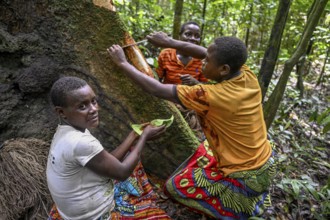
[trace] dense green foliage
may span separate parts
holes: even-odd
[[[328,3],[310,42],[311,50],[306,55],[306,60],[303,73],[305,95],[301,96],[296,87],[297,79],[296,74],[291,74],[287,87],[286,92],[271,128],[269,132],[271,140],[277,145],[277,151],[280,161],[279,172],[272,190],[274,210],[266,216],[274,219],[277,217],[285,219],[327,219],[330,215],[330,165],[329,161],[330,151],[330,106],[329,102],[330,98],[330,63],[329,55],[330,41],[330,4]],[[182,23],[192,20],[204,25],[204,31],[202,37],[202,45],[207,46],[215,37],[225,35],[236,36],[246,42],[249,52],[248,64],[254,72],[258,73],[268,42],[278,6],[278,1],[264,0],[209,0],[207,3],[205,19],[202,18],[203,5],[205,0],[193,0],[184,2]],[[170,35],[172,32],[175,0],[169,0],[115,0],[117,9],[136,41],[143,39],[146,35],[154,31],[164,31]],[[313,2],[309,0],[293,0],[283,35],[279,56],[267,96],[272,92],[282,72],[284,63],[290,58],[298,45],[307,22]],[[146,44],[141,47],[150,64],[156,66],[157,55],[160,49]]]
[[[267,45],[271,28],[276,14],[277,6],[276,1],[247,0],[243,1],[233,0],[212,0],[207,2],[206,15],[204,22],[202,16],[203,0],[194,0],[192,1],[185,1],[184,6],[182,23],[191,20],[198,22],[200,25],[205,24],[204,29],[202,45],[206,46],[210,44],[215,37],[226,35],[231,35],[236,36],[245,41],[248,37],[249,59],[249,65],[258,72],[262,57]],[[129,1],[121,0],[114,0],[118,11],[129,28],[133,37],[136,41],[142,39],[151,32],[156,31],[163,31],[170,34],[172,33],[175,0],[133,0]],[[283,63],[293,51],[298,42],[304,28],[309,10],[312,5],[313,1],[305,0],[295,0],[292,4],[284,35],[282,41],[282,45],[279,60],[279,65]],[[315,35],[315,51],[311,57],[311,61],[314,61],[322,55],[324,56],[329,45],[329,16],[330,6],[328,3],[326,11]]]

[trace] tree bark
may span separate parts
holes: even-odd
[[[299,61],[296,66],[297,80],[296,88],[298,89],[300,94],[300,98],[303,98],[304,94],[304,87],[303,80],[305,65],[307,58],[310,54],[312,50],[313,42],[312,38],[309,42],[306,52]],[[316,2],[314,1],[307,14],[307,18],[309,18],[311,12],[312,12]]]
[[[115,67],[108,57],[106,49],[113,44],[124,45],[135,41],[129,36],[127,29],[117,13],[110,10],[110,1],[91,1],[65,0],[59,1],[37,0],[6,0],[0,2],[0,119],[0,144],[6,140],[13,138],[37,138],[50,142],[58,122],[57,118],[49,102],[48,94],[52,84],[62,75],[72,75],[80,77],[88,81],[98,95],[101,108],[100,113],[100,127],[91,131],[101,142],[106,149],[113,149],[121,143],[131,130],[130,124],[146,122],[158,118],[168,118],[174,114],[175,121],[162,138],[149,143],[143,153],[142,161],[147,171],[152,173],[163,179],[168,177],[175,169],[193,150],[198,144],[197,139],[175,106],[171,103],[150,96],[137,87]],[[125,49],[126,54],[131,63],[149,76],[153,76],[152,72],[138,47],[134,46]]]
[[[306,60],[306,55],[303,55],[303,56],[300,61],[296,64],[296,72],[297,78],[296,89],[300,90],[299,91],[299,97],[302,98],[303,98],[304,94],[304,89],[303,78],[304,68]]]
[[[174,39],[179,39],[179,34],[181,26],[181,22],[183,7],[184,0],[176,0],[175,7],[174,19],[173,26],[173,30],[172,34]]]
[[[204,37],[203,38],[204,32],[205,22],[206,10],[207,4],[207,0],[204,0],[203,3],[202,17],[201,32],[201,40],[200,38],[201,42],[202,42],[202,41]]]
[[[275,117],[276,113],[281,101],[284,94],[287,82],[294,66],[298,62],[300,58],[305,52],[307,48],[308,42],[309,42],[323,12],[328,1],[329,0],[315,0],[315,6],[312,11],[306,25],[299,43],[295,51],[289,60],[285,61],[284,69],[280,78],[275,88],[264,107],[265,117],[267,128],[270,127]]]
[[[249,45],[249,41],[250,29],[252,26],[253,10],[254,2],[250,2],[248,3],[249,7],[249,18],[246,30],[245,39],[245,45],[247,46]]]
[[[290,7],[292,0],[281,0],[279,4],[276,16],[273,27],[271,33],[267,49],[265,53],[259,73],[259,77],[258,77],[262,93],[263,100],[264,100],[266,93],[274,71],[278,56],[281,43],[282,36],[288,15]]]
[[[306,61],[312,50],[313,42],[313,40],[310,40],[308,45],[306,53],[304,54],[296,65],[297,82],[296,87],[299,91],[300,95],[299,93],[300,98],[303,98],[304,94],[304,75],[306,75],[304,69],[305,71],[305,65]]]
[[[329,60],[330,48],[328,48],[326,54],[323,64],[321,72],[316,84],[316,86],[319,86],[323,80],[324,75],[327,62],[328,58]]]

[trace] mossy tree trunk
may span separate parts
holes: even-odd
[[[31,137],[37,138],[50,142],[58,121],[49,102],[48,93],[53,82],[63,75],[73,75],[83,78],[89,82],[99,96],[99,101],[101,106],[100,117],[101,122],[99,127],[91,132],[99,139],[105,148],[112,149],[119,145],[129,132],[131,123],[140,123],[149,121],[156,118],[169,118],[173,113],[175,121],[162,138],[149,143],[144,152],[142,160],[147,170],[163,178],[168,177],[174,170],[193,150],[198,144],[197,139],[175,106],[171,103],[150,96],[137,87],[116,68],[110,60],[106,52],[107,48],[113,44],[123,45],[135,41],[129,36],[125,25],[114,11],[110,1],[94,0],[58,0],[54,1],[38,0],[6,0],[0,2],[0,118],[0,144],[10,138]],[[131,47],[125,51],[130,61],[142,71],[151,76],[153,75],[138,47]]]
[[[262,95],[263,99],[264,99],[275,68],[275,64],[276,64],[280,48],[282,36],[288,15],[290,7],[292,0],[281,0],[278,7],[276,17],[272,29],[267,49],[264,55],[258,77],[260,85],[262,91]]]

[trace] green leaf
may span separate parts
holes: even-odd
[[[280,154],[279,156],[278,154],[278,159],[280,163],[286,160],[287,160],[288,156],[285,154]]]
[[[306,185],[305,183],[305,186],[312,195],[313,195],[315,199],[319,200],[319,194],[318,193],[313,186],[307,183]]]
[[[300,189],[300,185],[299,187],[300,183],[298,181],[294,180],[293,181],[292,179],[291,184],[294,194],[294,195],[296,199],[299,195]]]
[[[328,115],[328,116],[324,118],[321,122],[321,125],[325,125],[330,123],[330,115]]]
[[[150,122],[151,125],[156,126],[160,126],[165,125],[167,129],[173,122],[174,118],[173,114],[169,119],[155,119]],[[131,124],[132,129],[138,134],[141,135],[143,132],[143,125],[141,124]]]
[[[323,129],[323,133],[327,133],[330,129],[330,123],[326,125],[325,125]]]
[[[131,124],[132,129],[139,135],[141,135],[143,131],[143,126],[140,124]]]
[[[115,0],[114,3],[117,4],[123,5],[124,3],[124,1],[122,0]]]
[[[174,117],[172,114],[171,118],[167,119],[156,119],[151,121],[150,124],[156,126],[160,126],[165,125],[166,127],[166,128],[170,126],[173,123]]]

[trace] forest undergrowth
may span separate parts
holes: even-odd
[[[330,165],[329,161],[330,151],[330,135],[328,130],[329,122],[329,111],[330,107],[329,102],[330,96],[329,83],[324,83],[318,87],[311,83],[304,82],[305,89],[304,98],[300,97],[300,93],[296,88],[296,81],[292,80],[288,84],[285,97],[282,102],[276,118],[269,132],[270,138],[276,145],[277,157],[279,161],[278,172],[270,191],[273,205],[264,215],[265,219],[330,219]]]
[[[270,190],[272,201],[272,206],[266,210],[262,216],[249,218],[254,220],[267,219],[285,220],[306,219],[330,219],[330,153],[330,135],[327,126],[329,126],[329,111],[330,87],[328,82],[323,82],[323,84],[317,87],[309,82],[305,82],[305,88],[304,97],[301,97],[299,92],[296,88],[296,82],[293,78],[289,83],[286,90],[286,94],[282,102],[276,118],[269,130],[269,138],[275,145],[278,162],[277,173]],[[173,219],[208,219],[207,217],[193,212],[173,202],[161,193],[163,183],[158,181],[155,187],[160,195],[160,204]]]

